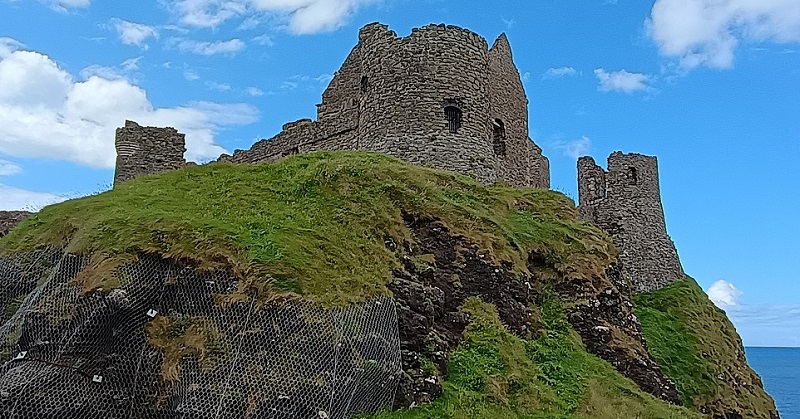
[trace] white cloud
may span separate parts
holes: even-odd
[[[215,27],[229,19],[244,14],[247,10],[247,5],[248,1],[244,0],[178,0],[173,2],[173,9],[180,17],[183,23],[190,26],[203,27]]]
[[[710,286],[707,293],[711,301],[720,308],[724,309],[738,305],[742,292],[736,288],[733,284],[724,280],[720,279]]]
[[[342,26],[353,12],[360,6],[371,2],[371,0],[252,0],[256,8],[263,11],[288,13],[289,19],[289,28],[291,32],[298,34],[308,34],[335,30]]]
[[[800,347],[800,336],[797,332],[800,328],[800,305],[775,305],[761,304],[757,305],[741,304],[739,305],[725,307],[726,313],[735,326],[746,346]]]
[[[542,75],[542,79],[553,79],[577,75],[577,71],[572,67],[563,66],[565,67],[550,68]]]
[[[9,55],[14,51],[24,46],[18,41],[12,38],[6,37],[0,37],[0,59],[1,59]]]
[[[177,47],[181,50],[196,54],[209,56],[211,55],[228,53],[232,54],[240,51],[245,48],[245,44],[239,39],[233,39],[226,41],[213,41],[215,42],[198,41],[185,39],[178,41]]]
[[[143,58],[141,57],[131,58],[126,60],[121,63],[119,67],[104,66],[98,65],[91,65],[84,68],[79,73],[82,79],[86,80],[93,76],[95,76],[109,80],[127,80],[131,82],[135,82],[134,72],[139,68],[138,62]]]
[[[67,197],[48,193],[36,192],[16,188],[0,183],[0,194],[3,198],[0,201],[0,210],[7,211],[19,210],[36,211],[47,205],[57,203],[68,199]]]
[[[201,161],[216,157],[225,150],[214,142],[215,133],[224,126],[252,123],[257,119],[257,111],[247,104],[213,104],[202,102],[171,108],[156,108],[150,103],[144,90],[126,80],[104,78],[92,73],[85,81],[75,81],[71,75],[57,66],[49,57],[33,51],[16,51],[0,61],[0,150],[9,155],[19,157],[39,157],[67,161],[99,168],[112,168],[115,160],[114,139],[115,129],[127,119],[132,119],[143,125],[158,126],[173,126],[186,134],[188,160]]]
[[[231,88],[230,84],[226,83],[220,83],[212,81],[207,81],[204,83],[206,87],[212,90],[214,90],[222,92],[230,91],[232,89]]]
[[[255,42],[260,45],[265,46],[274,46],[274,42],[272,38],[268,35],[266,34],[262,34],[264,35],[257,36],[251,39],[254,43]]]
[[[184,78],[189,81],[194,81],[200,79],[200,77],[195,70],[187,69],[185,70],[184,71]]]
[[[85,7],[89,6],[91,2],[90,0],[40,0],[54,9],[63,11],[70,8]]]
[[[0,159],[0,176],[10,176],[18,174],[22,172],[22,170],[20,166],[12,162],[5,160]]]
[[[253,97],[263,96],[265,93],[264,91],[256,87],[251,86],[246,89],[245,88],[245,93],[250,96]]]
[[[307,34],[334,30],[342,26],[347,20],[361,5],[373,2],[375,0],[173,0],[172,9],[179,15],[182,22],[187,25],[201,27],[215,27],[232,18],[254,13],[265,12],[275,16],[286,25],[289,31],[298,34]],[[252,28],[255,24],[246,18],[244,28]]]
[[[113,21],[119,37],[122,43],[128,45],[134,45],[148,47],[144,43],[149,37],[158,38],[159,34],[154,27],[143,24],[128,21],[119,19],[114,19]]]
[[[563,153],[564,155],[576,160],[580,157],[588,154],[591,147],[591,142],[590,138],[584,135],[579,139],[568,141],[560,141],[555,144],[555,148]]]
[[[126,76],[119,71],[115,67],[111,67],[96,65],[91,65],[86,67],[79,72],[79,74],[83,79],[87,79],[93,76],[95,76],[110,80],[126,79]]]
[[[656,0],[645,25],[649,35],[658,45],[662,55],[678,59],[682,68],[691,68],[702,66],[717,68],[732,68],[736,48],[743,41],[771,41],[781,43],[800,42],[800,3],[796,0]]]
[[[135,71],[139,69],[139,63],[143,57],[139,55],[139,57],[130,58],[125,60],[121,64],[122,69],[126,71]]]
[[[602,91],[619,91],[627,93],[650,89],[648,85],[649,78],[646,74],[629,72],[624,69],[613,72],[608,72],[601,68],[597,68],[594,72],[600,83],[599,89]]]

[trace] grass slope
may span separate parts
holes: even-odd
[[[687,278],[659,290],[634,296],[635,312],[641,322],[644,336],[650,351],[662,367],[665,373],[675,382],[683,404],[714,414],[723,415],[727,412],[736,412],[747,418],[769,418],[769,412],[775,410],[773,401],[761,388],[758,377],[747,365],[741,341],[735,329],[723,311],[717,308],[693,279]]]
[[[378,414],[373,419],[474,418],[588,418],[599,419],[623,418],[682,419],[703,417],[682,407],[673,406],[639,390],[633,382],[622,376],[608,363],[586,352],[577,335],[566,320],[560,301],[553,293],[548,293],[540,308],[545,329],[541,337],[529,340],[522,339],[508,332],[500,322],[495,307],[476,299],[468,300],[463,309],[472,315],[473,321],[465,332],[465,343],[450,356],[449,379],[443,383],[444,394],[433,403],[410,409]]]
[[[529,251],[535,250],[559,271],[601,271],[615,256],[616,252],[605,234],[578,219],[573,202],[561,194],[545,190],[498,187],[485,188],[466,176],[411,165],[386,156],[363,152],[325,152],[294,156],[273,164],[243,165],[216,163],[135,179],[107,192],[50,206],[28,219],[0,241],[0,247],[13,253],[47,245],[60,246],[71,252],[92,255],[91,268],[79,278],[85,289],[112,288],[116,285],[109,275],[116,267],[144,252],[192,262],[207,269],[227,268],[243,279],[243,288],[229,298],[245,298],[246,292],[256,290],[263,299],[292,292],[329,306],[347,304],[377,294],[387,294],[392,269],[398,266],[397,255],[384,246],[389,237],[399,243],[413,240],[402,216],[403,212],[440,218],[453,233],[464,235],[483,249],[487,257],[512,261],[516,269],[524,272]]]

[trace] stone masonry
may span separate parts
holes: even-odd
[[[185,149],[185,135],[180,133],[174,128],[143,127],[132,121],[125,121],[124,127],[117,128],[115,142],[117,157],[114,183],[114,187],[125,181],[142,175],[159,173],[180,168],[186,165],[184,157]]]
[[[610,234],[619,250],[624,272],[629,279],[635,292],[645,292],[654,290],[685,277],[674,244],[667,233],[660,193],[657,162],[656,157],[615,152],[608,157],[607,171],[598,166],[591,157],[581,157],[578,161],[578,176],[579,210],[582,218],[593,223]]]
[[[4,236],[9,232],[18,224],[26,218],[32,214],[32,213],[25,211],[0,211],[0,237]]]
[[[284,125],[282,132],[270,139],[259,141],[248,150],[236,150],[232,156],[222,155],[221,161],[252,163],[277,160],[288,155],[321,150],[366,150],[384,153],[414,163],[473,175],[485,185],[501,181],[517,186],[549,187],[549,162],[528,136],[527,99],[505,35],[501,35],[490,49],[485,39],[474,33],[454,26],[434,25],[414,29],[408,37],[400,38],[385,25],[374,23],[360,29],[359,40],[323,94],[316,121],[305,119]]]

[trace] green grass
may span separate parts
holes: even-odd
[[[219,163],[193,167],[129,181],[111,191],[46,207],[0,240],[0,248],[8,252],[20,252],[47,245],[60,246],[71,252],[93,256],[91,268],[82,277],[84,289],[119,286],[107,277],[117,266],[144,252],[189,261],[204,269],[231,269],[242,281],[242,288],[229,297],[231,301],[243,298],[247,291],[256,291],[264,298],[294,293],[329,306],[347,304],[377,294],[387,294],[392,269],[398,266],[398,257],[384,246],[384,239],[413,241],[402,217],[403,213],[440,218],[453,233],[464,235],[480,247],[489,259],[512,261],[517,271],[524,271],[529,251],[536,251],[551,267],[564,274],[575,271],[596,272],[602,270],[616,255],[607,235],[579,220],[573,202],[561,194],[545,190],[482,186],[465,176],[410,165],[386,156],[363,152],[326,152],[294,156],[273,164],[241,165]]]
[[[636,314],[642,324],[643,332],[650,351],[666,373],[675,383],[682,403],[688,406],[695,406],[695,398],[701,395],[713,392],[719,385],[714,375],[714,365],[711,361],[700,356],[698,352],[699,343],[696,331],[688,328],[687,321],[690,314],[687,305],[699,306],[701,298],[706,298],[698,286],[687,281],[680,281],[658,291],[634,296]]]
[[[449,379],[443,383],[443,395],[433,403],[409,409],[380,413],[371,417],[377,419],[470,418],[596,418],[600,419],[623,418],[681,419],[702,417],[681,407],[673,406],[640,391],[635,384],[615,371],[611,365],[587,353],[566,319],[560,300],[549,292],[540,307],[545,328],[541,337],[529,340],[522,339],[508,332],[500,322],[495,307],[472,298],[465,303],[463,310],[470,313],[473,319],[465,332],[465,342],[450,355]]]
[[[682,402],[687,405],[705,409],[711,413],[722,414],[727,411],[735,411],[749,418],[769,418],[768,412],[774,410],[774,403],[759,386],[755,385],[755,375],[746,362],[741,341],[735,329],[723,311],[716,307],[693,279],[687,278],[659,290],[634,296],[635,312],[641,322],[644,336],[650,351],[664,371],[676,384]],[[721,373],[723,380],[717,378]]]

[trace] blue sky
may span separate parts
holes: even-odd
[[[359,27],[380,20],[404,37],[414,27],[443,22],[468,28],[491,40],[506,31],[529,98],[531,136],[551,160],[552,188],[576,197],[576,156],[589,154],[602,163],[613,150],[658,155],[668,230],[677,245],[684,267],[730,315],[747,345],[800,346],[800,287],[798,261],[800,250],[800,183],[796,163],[800,150],[800,5],[796,0],[657,0],[651,3],[626,0],[503,1],[375,0],[144,0],[137,2],[103,2],[88,0],[0,0],[0,209],[35,208],[61,197],[73,197],[108,189],[113,177],[113,131],[128,118],[148,125],[175,126],[187,134],[188,158],[203,162],[277,133],[283,123],[315,115],[315,108],[328,81],[356,42]]]

